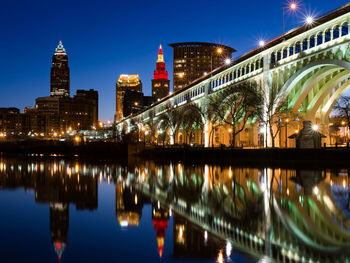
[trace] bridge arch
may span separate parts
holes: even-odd
[[[293,89],[299,82],[303,80],[304,77],[311,73],[315,70],[322,67],[338,68],[339,70],[344,69],[348,71],[350,71],[350,67],[350,63],[344,60],[330,59],[320,59],[322,60],[318,60],[311,62],[299,70],[292,76],[287,80],[287,81],[282,87],[279,93],[281,98],[280,100],[282,99],[286,99],[291,93]],[[278,105],[278,103],[275,104]]]

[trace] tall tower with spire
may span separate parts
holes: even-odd
[[[152,96],[158,98],[156,99],[161,99],[169,94],[170,81],[168,78],[168,74],[165,68],[165,62],[162,47],[160,44],[158,55],[158,59],[156,63],[156,70],[154,71],[154,75],[152,81]]]
[[[64,47],[63,46],[62,41],[60,41],[56,49],[52,59],[51,75],[50,90],[50,95],[57,97],[70,97],[70,70],[68,66],[68,56]]]

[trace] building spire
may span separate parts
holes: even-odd
[[[63,46],[62,41],[60,40],[58,45],[56,49],[55,50],[55,55],[66,55],[66,51],[64,47]]]
[[[158,58],[157,63],[160,62],[164,62],[164,58],[162,49],[162,45],[160,44],[158,55]]]

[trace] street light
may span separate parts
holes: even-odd
[[[285,9],[288,9],[294,11],[298,8],[297,4],[294,2],[290,3],[289,5],[285,6],[281,9],[283,9],[283,35],[285,32]]]
[[[265,45],[265,41],[261,40],[259,42],[259,46],[262,47]]]
[[[219,47],[215,49],[215,53],[218,53],[216,54],[221,55],[223,52],[224,51],[223,48]],[[213,52],[210,53],[211,61],[211,75],[212,77],[213,65]],[[225,62],[226,64],[226,61]]]
[[[288,134],[288,127],[289,119],[288,118],[284,121],[286,122],[285,129],[285,146],[287,149],[288,144],[287,146],[288,140],[288,136],[287,138]]]
[[[305,19],[306,24],[311,25],[313,24],[314,20],[315,19],[311,16],[307,16]]]
[[[228,65],[231,63],[231,59],[227,58],[226,60],[225,58],[225,64]]]

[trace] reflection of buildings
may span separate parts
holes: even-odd
[[[129,187],[125,188],[123,183],[115,182],[116,202],[116,216],[121,227],[134,226],[138,226],[142,213],[143,204],[144,204],[142,195],[135,192]]]
[[[60,260],[66,246],[67,242],[68,231],[69,225],[69,204],[57,203],[50,203],[50,221],[51,239],[52,243],[57,254],[59,259]]]
[[[52,245],[60,259],[67,244],[69,224],[69,204],[74,204],[78,210],[85,209],[93,210],[97,208],[97,196],[98,192],[97,181],[97,177],[85,175],[79,173],[79,165],[75,164],[75,169],[68,169],[68,167],[63,167],[56,162],[52,163],[46,163],[40,162],[36,163],[24,162],[19,162],[15,160],[4,163],[0,160],[0,188],[5,189],[12,189],[22,187],[25,189],[33,189],[35,192],[35,202],[41,203],[50,204],[50,228]]]
[[[165,234],[168,225],[169,217],[169,210],[161,207],[159,203],[153,202],[152,205],[152,214],[153,226],[156,231],[156,236],[159,256],[162,257],[164,244]]]

